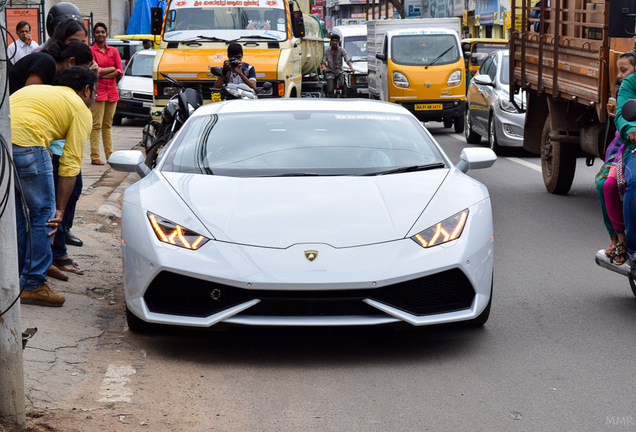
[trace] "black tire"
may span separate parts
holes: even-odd
[[[484,326],[488,320],[491,311],[492,299],[493,295],[492,282],[491,283],[491,289],[489,301],[486,307],[479,316],[471,320],[463,322],[463,326],[472,328],[476,328]]]
[[[158,325],[144,321],[132,313],[126,305],[126,319],[128,327],[132,332],[141,333],[146,333],[151,332],[157,329]]]
[[[467,109],[465,112],[465,116],[464,135],[467,143],[472,144],[479,144],[482,137],[471,129],[470,111]]]
[[[636,296],[636,283],[634,281],[630,276],[629,279],[630,286],[634,295]]]
[[[455,133],[463,133],[464,129],[464,118],[463,116],[453,117],[453,121],[454,129]]]
[[[113,117],[113,121],[112,123],[113,125],[118,126],[122,124],[122,116],[117,114],[116,113]]]
[[[453,125],[453,119],[451,118],[443,118],[443,124],[445,128],[451,128]]]
[[[493,116],[491,113],[489,120],[489,134],[488,136],[489,146],[494,153],[499,156],[503,154],[504,150],[498,143],[496,135],[495,121]]]
[[[166,139],[162,138],[159,138],[148,151],[146,154],[145,164],[151,169],[154,169],[156,166],[157,156],[159,152],[164,146],[166,143]]]
[[[541,166],[544,183],[549,193],[556,194],[567,194],[571,187],[574,177],[576,168],[577,148],[575,144],[556,142],[549,139],[551,128],[550,116],[547,117],[541,136]]]

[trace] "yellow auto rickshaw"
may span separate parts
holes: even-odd
[[[470,52],[471,54],[467,60],[468,64],[466,68],[466,87],[467,89],[470,81],[484,61],[487,56],[491,53],[498,50],[508,50],[508,40],[504,39],[472,38],[461,40],[463,52]]]

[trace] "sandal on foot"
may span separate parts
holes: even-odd
[[[611,258],[611,262],[615,265],[619,266],[625,264],[628,258],[625,242],[618,242],[616,245],[616,254]]]
[[[68,257],[62,258],[53,258],[53,262],[52,265],[65,272],[69,272],[80,275],[84,275],[84,271],[79,268],[78,264],[67,256]]]
[[[615,256],[616,254],[616,243],[610,243],[610,244],[605,251],[605,254],[609,257],[611,258]],[[617,237],[611,237],[611,241],[617,241]]]

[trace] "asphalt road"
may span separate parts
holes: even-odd
[[[190,330],[151,335],[126,334],[135,350],[143,350],[145,357],[129,386],[139,406],[155,402],[162,410],[183,409],[183,430],[290,431],[632,431],[636,430],[635,349],[636,301],[625,278],[595,266],[594,253],[608,244],[593,183],[599,165],[589,168],[580,160],[573,188],[568,196],[549,195],[543,186],[538,158],[516,151],[488,169],[468,173],[488,186],[492,197],[495,229],[495,279],[491,318],[483,329],[431,328],[404,331],[380,328],[350,329],[237,329],[224,333]],[[461,137],[435,123],[428,125],[454,163],[458,162],[461,149],[468,146]]]

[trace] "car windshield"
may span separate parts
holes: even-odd
[[[472,65],[481,66],[489,54],[495,51],[508,49],[508,44],[504,43],[475,43],[472,48],[471,63]]]
[[[375,173],[387,173],[393,169],[406,167],[428,169],[445,167],[444,160],[434,144],[421,125],[413,118],[406,115],[362,112],[314,111],[293,112],[269,112],[211,115],[193,117],[180,132],[174,143],[170,145],[162,171],[180,172],[243,177],[274,176],[357,175],[371,175]]]
[[[133,57],[129,63],[125,72],[125,76],[135,76],[152,78],[152,69],[155,56],[147,55],[138,55]]]
[[[268,35],[272,38],[280,40],[286,39],[286,27],[285,10],[281,7],[261,7],[257,5],[266,6],[268,2],[256,0],[245,1],[245,5],[253,3],[258,6],[241,7],[237,6],[227,7],[179,7],[169,10],[166,16],[165,27],[165,33],[176,32],[175,34],[167,35],[166,39],[170,40],[170,36],[176,36],[178,32],[191,30],[201,32],[193,34],[207,35],[207,30],[244,30],[263,31],[257,35]],[[213,3],[226,4],[225,0]]]
[[[500,78],[502,84],[508,85],[509,83],[509,57],[507,56],[503,56],[501,65],[498,67],[501,69],[501,73]]]
[[[351,36],[344,38],[344,47],[347,52],[348,56],[352,59],[359,58],[364,58],[366,61],[366,48],[367,40],[366,36]]]
[[[453,35],[443,34],[414,34],[410,35],[402,35],[393,37],[391,45],[391,56],[394,63],[405,65],[423,66],[427,65],[441,55],[441,57],[435,61],[434,65],[443,65],[457,62],[459,59],[459,49],[457,41]]]

